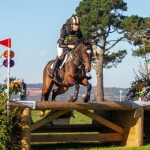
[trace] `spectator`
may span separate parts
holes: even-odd
[[[26,95],[27,90],[26,92],[27,88],[26,83],[25,83],[23,78],[21,79],[22,83],[22,87],[21,87],[23,91],[24,89],[25,94],[23,95],[21,95],[21,100],[26,100],[27,98],[27,93]]]
[[[21,79],[22,83],[22,86],[24,87],[22,87],[25,92],[26,92],[27,87],[25,81],[24,83],[24,79]]]

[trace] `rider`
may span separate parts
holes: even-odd
[[[62,54],[66,51],[68,50],[66,49],[74,49],[75,47],[75,43],[78,39],[82,39],[83,37],[83,35],[80,29],[80,20],[78,16],[73,16],[72,18],[71,16],[70,24],[67,24],[63,25],[62,29],[61,30],[60,37],[57,42],[57,47],[58,57],[57,57],[49,74],[49,77],[52,78],[54,77],[54,73],[59,66],[60,62],[60,59],[59,59]]]

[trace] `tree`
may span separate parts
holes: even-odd
[[[132,41],[135,46],[138,46],[138,48],[132,51],[132,56],[135,57],[141,57],[145,59],[145,66],[148,70],[148,64],[149,60],[148,57],[150,54],[150,18],[139,18],[143,21],[140,22],[140,26],[138,23],[138,28],[135,26],[134,26],[135,28],[130,31],[130,28],[128,27],[129,25],[128,23],[130,18],[128,18],[128,21],[127,19],[126,24],[122,23],[125,29],[131,33],[128,32],[126,35],[127,38],[131,41]],[[137,21],[135,20],[140,19],[136,16],[134,16],[134,23],[133,23],[134,25]],[[131,16],[132,17],[133,19],[133,16]],[[139,30],[137,29],[139,28]]]
[[[122,13],[123,11],[127,11],[127,3],[123,2],[123,0],[82,0],[79,4],[79,5],[76,9],[76,15],[80,16],[81,22],[81,29],[85,37],[88,39],[94,40],[96,42],[96,46],[94,47],[93,64],[93,68],[95,69],[97,77],[97,85],[95,90],[96,90],[97,101],[104,101],[103,80],[103,68],[108,68],[115,67],[120,63],[121,63],[123,58],[126,56],[127,52],[124,48],[124,50],[118,50],[118,52],[114,52],[110,53],[110,50],[118,43],[123,40],[131,43],[129,44],[132,44],[135,39],[133,41],[133,32],[135,33],[139,30],[141,30],[145,28],[144,23],[145,25],[144,18],[143,18],[136,16],[123,16]],[[110,39],[110,34],[112,38],[112,34],[113,36],[113,40]],[[141,24],[143,25],[141,28]]]

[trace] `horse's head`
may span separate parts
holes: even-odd
[[[91,43],[88,42],[84,40],[82,40],[82,42],[81,40],[75,49],[75,52],[80,59],[82,63],[82,65],[83,63],[85,67],[85,71],[88,72],[91,70],[91,62],[93,51]]]

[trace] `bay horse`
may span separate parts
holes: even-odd
[[[67,54],[67,58],[65,64],[60,70],[55,72],[54,74],[54,78],[52,80],[48,75],[51,70],[51,65],[53,64],[54,60],[49,61],[47,65],[45,67],[43,73],[43,87],[42,92],[41,101],[48,101],[49,95],[51,91],[52,90],[52,97],[51,101],[55,101],[56,96],[62,94],[66,92],[69,88],[70,87],[75,85],[75,89],[74,94],[73,96],[69,97],[68,101],[70,102],[74,102],[76,101],[78,97],[79,89],[80,85],[88,86],[87,87],[87,91],[86,96],[82,98],[83,103],[84,102],[88,102],[90,99],[91,87],[92,87],[90,83],[87,81],[89,80],[87,76],[86,77],[86,72],[89,72],[91,69],[91,63],[92,55],[93,51],[91,43],[87,42],[84,39],[80,40],[79,40],[77,45],[76,45],[74,49],[70,50]],[[39,114],[40,117],[43,117],[45,113],[46,112],[42,110]],[[57,86],[57,89],[53,89],[53,91],[52,88],[54,84]]]

